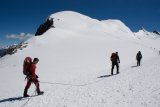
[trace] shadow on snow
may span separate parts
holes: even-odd
[[[9,98],[1,100],[0,99],[0,103],[7,102],[17,101],[24,100],[26,98],[24,97],[11,97],[13,98]]]
[[[96,78],[103,78],[113,76],[118,74],[112,74],[114,75],[109,74],[111,75],[104,75]]]
[[[130,66],[133,67],[139,67],[136,65],[134,66]]]
[[[27,98],[29,98],[34,97],[39,95],[32,95],[34,96],[26,97],[22,97],[24,96],[18,97],[13,97],[0,100],[0,103],[7,102],[19,101],[24,100]]]

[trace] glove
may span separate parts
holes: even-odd
[[[36,77],[37,78],[39,78],[37,74]]]

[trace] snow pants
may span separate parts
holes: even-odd
[[[117,75],[119,72],[119,66],[118,62],[112,62],[111,74],[113,75],[114,66],[116,66],[117,70]]]
[[[141,59],[137,59],[137,66],[140,66],[141,64],[140,65]]]
[[[28,80],[27,78],[27,83],[25,87],[25,88],[27,91],[30,87],[32,83],[34,83],[36,87],[36,90],[40,90],[39,87],[39,83],[38,79],[33,79],[29,78]]]

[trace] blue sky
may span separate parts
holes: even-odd
[[[149,31],[157,30],[160,31],[160,5],[159,7],[160,1],[158,0],[1,0],[0,3],[0,46],[3,46],[21,42],[23,40],[18,38],[20,34],[23,37],[30,34],[34,34],[35,33],[37,28],[50,14],[61,11],[68,10],[75,11],[91,17],[94,18],[101,20],[108,19],[118,19],[125,23],[132,31],[137,32],[142,26],[144,27]],[[16,39],[13,37],[17,37]]]

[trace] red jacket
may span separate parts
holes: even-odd
[[[32,63],[30,68],[30,72],[31,74],[33,79],[36,79],[36,72],[35,74],[36,70],[36,64]]]

